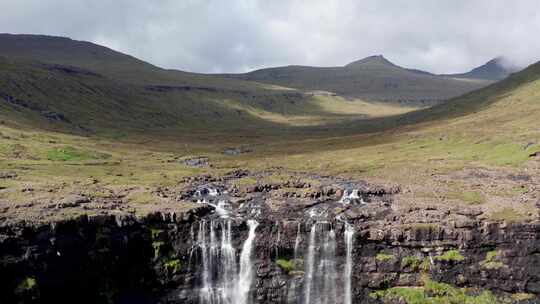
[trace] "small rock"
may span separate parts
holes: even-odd
[[[64,208],[75,207],[79,206],[82,204],[90,202],[90,199],[84,196],[78,195],[71,195],[66,197],[61,200],[56,204],[56,208],[60,208],[60,209]]]
[[[244,147],[237,147],[235,148],[227,148],[222,152],[226,155],[237,155],[241,154],[248,153],[252,152],[252,150],[248,148]]]

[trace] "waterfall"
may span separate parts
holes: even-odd
[[[206,238],[206,221],[199,222],[199,229],[197,238],[198,242],[198,246],[200,247],[202,255],[202,262],[203,266],[202,277],[202,286],[200,290],[199,297],[200,303],[212,303],[212,289],[210,268],[209,253],[208,246]]]
[[[352,268],[352,254],[354,230],[353,226],[349,224],[346,224],[345,229],[344,235],[344,239],[346,247],[346,262],[344,274],[345,293],[344,294],[344,304],[351,304],[352,302],[351,282]]]
[[[252,278],[253,274],[251,257],[252,253],[253,242],[255,238],[255,231],[258,225],[258,222],[254,220],[248,220],[249,232],[248,237],[244,242],[241,254],[240,261],[240,271],[237,290],[236,297],[234,304],[248,304],[248,297],[252,282]]]
[[[301,238],[301,222],[299,222],[297,228],[297,232],[295,240],[294,251],[294,259],[297,260],[299,256],[298,253],[298,249],[300,244]]]
[[[308,250],[306,268],[306,274],[304,284],[304,304],[335,304],[337,300],[336,283],[338,278],[336,267],[336,243],[335,232],[329,223],[322,222],[313,224],[311,229]]]
[[[201,251],[202,264],[201,285],[199,292],[199,303],[204,304],[235,304],[233,300],[236,277],[236,270],[237,270],[234,247],[232,246],[231,225],[230,221],[223,222],[201,221],[199,224],[199,230],[197,234],[197,244]],[[219,223],[221,231],[221,242],[218,242],[218,238],[215,230]],[[207,232],[211,236],[208,243]]]
[[[225,229],[222,229],[221,250],[222,270],[221,268],[222,276],[222,280],[220,283],[221,293],[221,297],[224,303],[232,303],[233,291],[235,284],[236,268],[236,261],[235,250],[232,245],[231,226],[231,222],[227,221]]]
[[[304,304],[311,304],[310,301],[311,291],[313,278],[315,254],[315,240],[317,224],[314,224],[311,229],[309,242],[307,259],[306,263],[307,271],[305,272],[304,285],[305,292],[304,297]]]

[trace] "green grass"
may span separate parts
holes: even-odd
[[[525,217],[524,215],[517,211],[513,208],[508,207],[501,210],[492,213],[489,217],[490,220],[497,221],[503,221],[511,223],[514,222],[518,222],[524,219]]]
[[[15,204],[48,199],[60,199],[67,194],[81,191],[104,199],[113,194],[123,196],[138,211],[150,210],[149,205],[173,202],[154,195],[161,188],[177,188],[185,177],[206,174],[221,176],[233,170],[247,169],[253,172],[278,172],[239,180],[237,185],[283,182],[294,179],[295,172],[317,175],[339,176],[349,180],[375,180],[398,184],[411,191],[402,191],[400,204],[425,204],[448,207],[457,202],[444,198],[457,199],[472,205],[480,204],[492,220],[521,221],[534,208],[533,204],[515,204],[503,210],[494,198],[502,190],[481,184],[480,189],[468,187],[470,180],[453,175],[469,168],[488,168],[506,175],[529,165],[529,153],[539,149],[540,136],[535,127],[540,117],[540,65],[536,65],[500,83],[432,108],[405,113],[408,109],[396,109],[362,101],[349,101],[337,96],[319,96],[289,95],[292,91],[265,85],[191,75],[174,75],[145,66],[139,67],[141,73],[123,81],[115,77],[122,74],[115,68],[130,68],[127,62],[119,66],[85,62],[84,68],[95,69],[107,77],[58,74],[26,61],[8,59],[1,62],[0,87],[9,94],[66,115],[72,123],[50,122],[38,111],[14,108],[4,101],[0,104],[0,171],[18,173],[17,178],[5,182],[7,189],[0,192],[0,199]],[[146,90],[142,79],[158,79],[170,85],[185,79],[187,84],[217,89],[157,92]],[[211,159],[212,168],[192,168],[170,161],[175,155],[205,155]],[[254,152],[233,156],[222,155],[224,147],[252,146]],[[437,178],[444,177],[456,182],[454,186]],[[526,191],[512,192],[512,196],[527,195]],[[431,228],[437,223],[419,224]],[[316,181],[305,180],[317,188]],[[529,141],[537,144],[524,148]],[[34,191],[22,192],[30,186]]]
[[[458,262],[462,261],[466,258],[458,251],[460,250],[450,250],[445,252],[441,255],[435,256],[432,258],[437,261],[440,261],[451,262],[449,261]]]
[[[68,146],[66,147],[52,149],[47,152],[47,159],[53,161],[82,161],[86,160],[107,159],[111,157],[110,154],[94,152],[95,151],[88,151],[77,149],[73,147]]]
[[[456,288],[448,284],[436,282],[430,279],[424,279],[424,287],[398,287],[377,291],[370,293],[370,297],[381,300],[385,303],[392,301],[399,300],[407,304],[501,304],[504,303],[489,291],[476,292],[476,295],[467,291],[466,289]]]
[[[401,266],[402,268],[406,268],[408,267],[415,271],[419,269],[423,261],[424,260],[416,256],[404,256],[401,262]]]
[[[395,256],[391,254],[382,253],[378,253],[375,258],[376,258],[377,261],[382,262],[387,262],[392,260],[395,259]]]
[[[453,198],[457,199],[461,201],[470,205],[478,205],[483,204],[487,201],[486,200],[485,196],[481,193],[476,191],[461,191],[457,192],[450,193],[450,197]]]
[[[481,262],[481,267],[487,269],[494,270],[499,269],[505,266],[505,264],[498,260],[499,252],[500,251],[494,250],[486,253],[486,257],[484,261]]]

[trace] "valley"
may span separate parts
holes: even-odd
[[[329,75],[310,67],[263,70],[245,74],[206,75],[163,69],[100,46],[58,37],[15,35],[0,35],[0,260],[0,303],[232,303],[536,303],[539,292],[540,129],[536,126],[540,111],[540,64],[536,63],[497,82],[492,79],[467,79],[403,69],[376,55],[342,68],[327,68]],[[355,68],[376,76],[382,64],[383,75],[370,79],[359,73],[351,84],[344,81]],[[394,77],[400,77],[400,86],[380,90]],[[423,85],[403,88],[409,76]],[[374,84],[365,90],[355,90],[364,87],[360,81]]]

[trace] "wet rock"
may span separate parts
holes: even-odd
[[[191,167],[200,168],[209,167],[211,166],[208,157],[200,156],[196,157],[194,157],[181,160],[181,162],[187,166]]]
[[[232,148],[226,148],[223,152],[223,154],[232,156],[237,155],[248,153],[252,152],[252,149],[245,147],[236,147]]]

